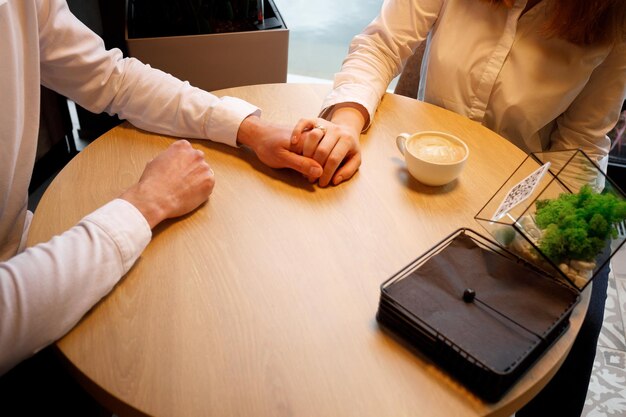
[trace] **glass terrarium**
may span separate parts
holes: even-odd
[[[623,229],[626,216],[626,195],[581,149],[564,151],[535,153],[529,155],[480,211],[475,218],[501,246],[516,255],[529,261],[552,276],[565,280],[580,290],[584,289],[624,243],[626,237]]]

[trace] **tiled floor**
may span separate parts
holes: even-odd
[[[609,283],[603,328],[599,339],[593,371],[582,417],[609,417],[626,416],[626,334],[625,330],[626,316],[626,246],[624,244],[612,260],[612,273],[609,277]]]

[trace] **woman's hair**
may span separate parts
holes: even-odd
[[[548,21],[545,28],[545,35],[558,37],[579,45],[588,45],[608,43],[626,40],[626,0],[542,0],[548,2]],[[510,8],[516,0],[482,0],[496,4],[503,4]]]

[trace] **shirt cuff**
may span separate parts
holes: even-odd
[[[368,125],[364,126],[363,131],[367,130],[372,123],[373,117],[380,100],[380,97],[371,89],[365,86],[350,83],[352,84],[344,84],[337,87],[325,98],[322,105],[322,109],[319,116],[326,119],[332,114],[333,107],[337,104],[349,102],[352,102],[360,104],[366,109],[369,115],[369,120]]]
[[[247,117],[251,115],[261,116],[261,110],[257,107],[243,100],[237,98],[225,96],[221,98],[219,103],[213,109],[209,117],[205,122],[205,136],[213,141],[223,143],[235,147],[237,146],[237,134],[242,121]]]
[[[81,222],[90,222],[95,224],[101,228],[113,241],[118,248],[125,274],[128,271],[151,240],[152,232],[146,219],[136,207],[129,202],[123,199],[116,199],[101,207],[84,218]]]

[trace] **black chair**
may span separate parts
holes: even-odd
[[[66,98],[42,86],[41,91],[40,125],[36,160],[29,188],[29,193],[33,192],[49,178],[62,168],[76,155],[77,151],[72,132],[73,129]]]
[[[417,48],[412,56],[407,61],[401,74],[395,89],[394,88],[394,93],[412,98],[417,98],[417,94],[420,80],[420,71],[426,48],[427,41],[425,39]]]

